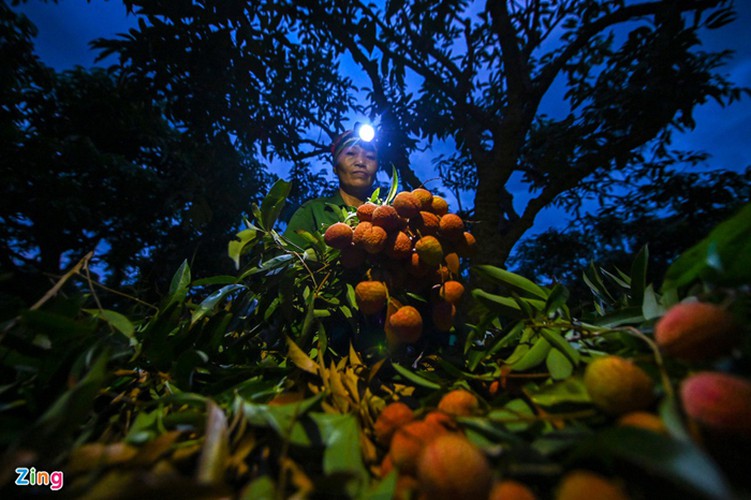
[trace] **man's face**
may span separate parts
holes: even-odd
[[[370,189],[374,182],[377,170],[377,154],[374,149],[354,144],[343,149],[336,160],[336,164],[334,168],[335,173],[339,179],[340,185],[346,191],[362,191]]]

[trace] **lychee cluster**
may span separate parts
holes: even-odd
[[[387,452],[381,465],[381,477],[395,470],[398,476],[394,498],[404,498],[420,497],[441,499],[470,498],[488,498],[493,487],[493,476],[491,467],[483,451],[466,437],[454,419],[460,416],[469,416],[478,411],[479,403],[476,397],[468,391],[458,389],[445,394],[436,408],[427,412],[420,420],[405,403],[395,402],[385,407],[374,424],[375,439]]]
[[[422,313],[412,305],[403,305],[392,298],[393,292],[404,290],[430,298],[430,321],[436,331],[447,332],[452,328],[457,306],[465,289],[458,280],[460,269],[460,259],[474,254],[476,242],[460,216],[449,212],[447,202],[422,187],[409,192],[405,191],[397,193],[391,204],[378,205],[368,202],[357,208],[355,227],[343,222],[330,225],[324,236],[324,241],[330,246],[340,251],[340,262],[343,268],[350,270],[362,270],[366,279],[356,285],[355,294],[358,306],[363,314],[374,315],[387,310],[386,329],[390,343],[413,343],[421,338],[424,324]]]

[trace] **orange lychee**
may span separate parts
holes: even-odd
[[[439,196],[434,195],[431,204],[431,209],[434,213],[440,217],[448,213],[448,204],[445,199]]]
[[[430,266],[436,266],[441,263],[443,256],[443,250],[441,244],[438,239],[433,236],[424,236],[418,240],[415,245],[415,249],[421,261]]]
[[[425,445],[447,431],[438,425],[422,421],[413,421],[396,430],[391,440],[389,453],[391,456],[393,464],[401,473],[411,474],[416,472],[418,459],[422,450]]]
[[[565,475],[561,480],[558,486],[555,497],[556,500],[587,500],[591,499],[604,500],[628,500],[628,496],[614,482],[599,474],[585,470],[573,470]]]
[[[663,434],[667,433],[667,429],[661,418],[656,414],[644,411],[635,411],[624,414],[617,421],[617,426],[635,427]]]
[[[402,402],[395,402],[386,406],[375,421],[373,429],[377,442],[382,445],[388,446],[396,430],[414,420],[414,413],[412,409]]]
[[[390,235],[385,245],[384,252],[389,258],[396,260],[401,260],[410,257],[412,253],[412,243],[407,234],[401,231],[397,231]]]
[[[440,224],[440,220],[438,216],[430,212],[422,211],[415,216],[409,219],[409,225],[413,231],[417,232],[422,236],[430,235],[434,236],[438,234]]]
[[[655,325],[655,341],[662,351],[669,356],[688,361],[698,361],[707,360],[729,352],[736,343],[739,337],[739,327],[731,313],[716,304],[697,302],[684,302],[671,307]]]
[[[351,227],[345,223],[341,222],[337,222],[328,227],[324,234],[324,240],[326,244],[333,248],[341,250],[350,246],[353,238],[353,231]]]
[[[433,195],[427,190],[423,188],[417,188],[411,192],[420,202],[422,210],[428,210],[432,207],[432,203]]]
[[[412,306],[403,306],[389,316],[388,320],[389,328],[393,335],[395,340],[399,343],[414,343],[419,339],[422,333],[423,323],[422,317],[417,309]]]
[[[363,244],[366,231],[370,230],[373,227],[371,222],[367,221],[363,221],[358,223],[353,232],[353,244],[358,247],[363,248]]]
[[[421,493],[427,498],[453,500],[461,498],[471,498],[484,499],[488,497],[492,483],[492,472],[487,459],[482,451],[465,437],[458,434],[448,433],[440,436],[426,445],[419,458],[417,466],[417,476],[419,481]]]
[[[387,290],[384,284],[378,281],[362,281],[355,286],[355,296],[358,307],[363,314],[370,315],[380,312],[386,306]]]
[[[400,224],[400,217],[395,208],[389,205],[378,206],[373,212],[371,221],[374,226],[382,227],[387,232],[391,232],[399,228]]]
[[[443,257],[447,267],[452,274],[458,275],[460,271],[460,262],[458,254],[455,252],[451,252],[447,254]]]
[[[503,479],[505,480],[496,481],[493,485],[489,496],[489,500],[535,500],[538,498],[531,489],[523,483],[509,479]]]
[[[464,233],[464,222],[458,215],[452,214],[446,214],[440,218],[439,225],[439,234],[443,237],[450,241],[456,241],[463,237]]]
[[[463,389],[456,389],[445,394],[441,399],[438,405],[438,409],[448,414],[456,416],[470,416],[479,410],[479,401],[475,395]]]
[[[383,250],[386,244],[388,237],[387,232],[381,227],[373,225],[373,226],[365,230],[362,236],[362,247],[368,254],[376,254]]]
[[[457,304],[461,299],[464,292],[464,288],[462,284],[457,281],[449,280],[442,285],[439,290],[439,296],[447,302],[453,304]]]
[[[465,231],[462,237],[455,242],[457,251],[461,257],[472,257],[476,252],[476,240],[472,234],[466,231]]]
[[[643,369],[626,359],[618,356],[610,355],[594,359],[587,367],[584,376],[584,384],[589,394],[593,404],[605,412],[612,415],[619,415],[627,412],[645,409],[650,405],[654,398],[652,380]]]
[[[413,194],[407,191],[398,193],[394,199],[392,204],[400,216],[408,219],[418,214],[422,206],[421,201]]]
[[[360,205],[357,209],[356,214],[360,222],[372,222],[372,215],[374,210],[379,206],[371,202],[367,202]]]

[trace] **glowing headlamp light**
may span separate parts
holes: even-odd
[[[375,130],[371,125],[364,123],[357,123],[355,126],[355,131],[360,139],[365,142],[370,142],[374,139],[375,135]]]

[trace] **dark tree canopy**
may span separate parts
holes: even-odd
[[[607,203],[597,211],[580,218],[572,227],[564,229],[551,229],[522,241],[509,261],[514,270],[541,283],[562,282],[584,301],[592,297],[581,279],[582,272],[591,262],[610,271],[616,268],[628,273],[634,257],[643,246],[649,246],[649,279],[657,288],[669,265],[682,253],[703,239],[716,226],[751,201],[751,166],[743,172],[724,171],[692,172],[664,172],[659,182],[643,184],[627,195]]]
[[[147,289],[170,278],[182,260],[187,259],[202,273],[229,272],[231,261],[226,255],[226,246],[252,201],[258,200],[272,179],[249,151],[235,145],[226,133],[204,140],[175,126],[164,116],[164,104],[145,93],[141,83],[117,70],[78,68],[58,74],[42,65],[32,54],[34,27],[2,5],[3,34],[0,50],[20,57],[1,58],[0,71],[13,77],[3,80],[3,131],[0,160],[3,180],[0,195],[0,263],[4,271],[40,272],[55,276],[92,250],[96,250],[94,264],[109,285],[133,284],[138,276]]]

